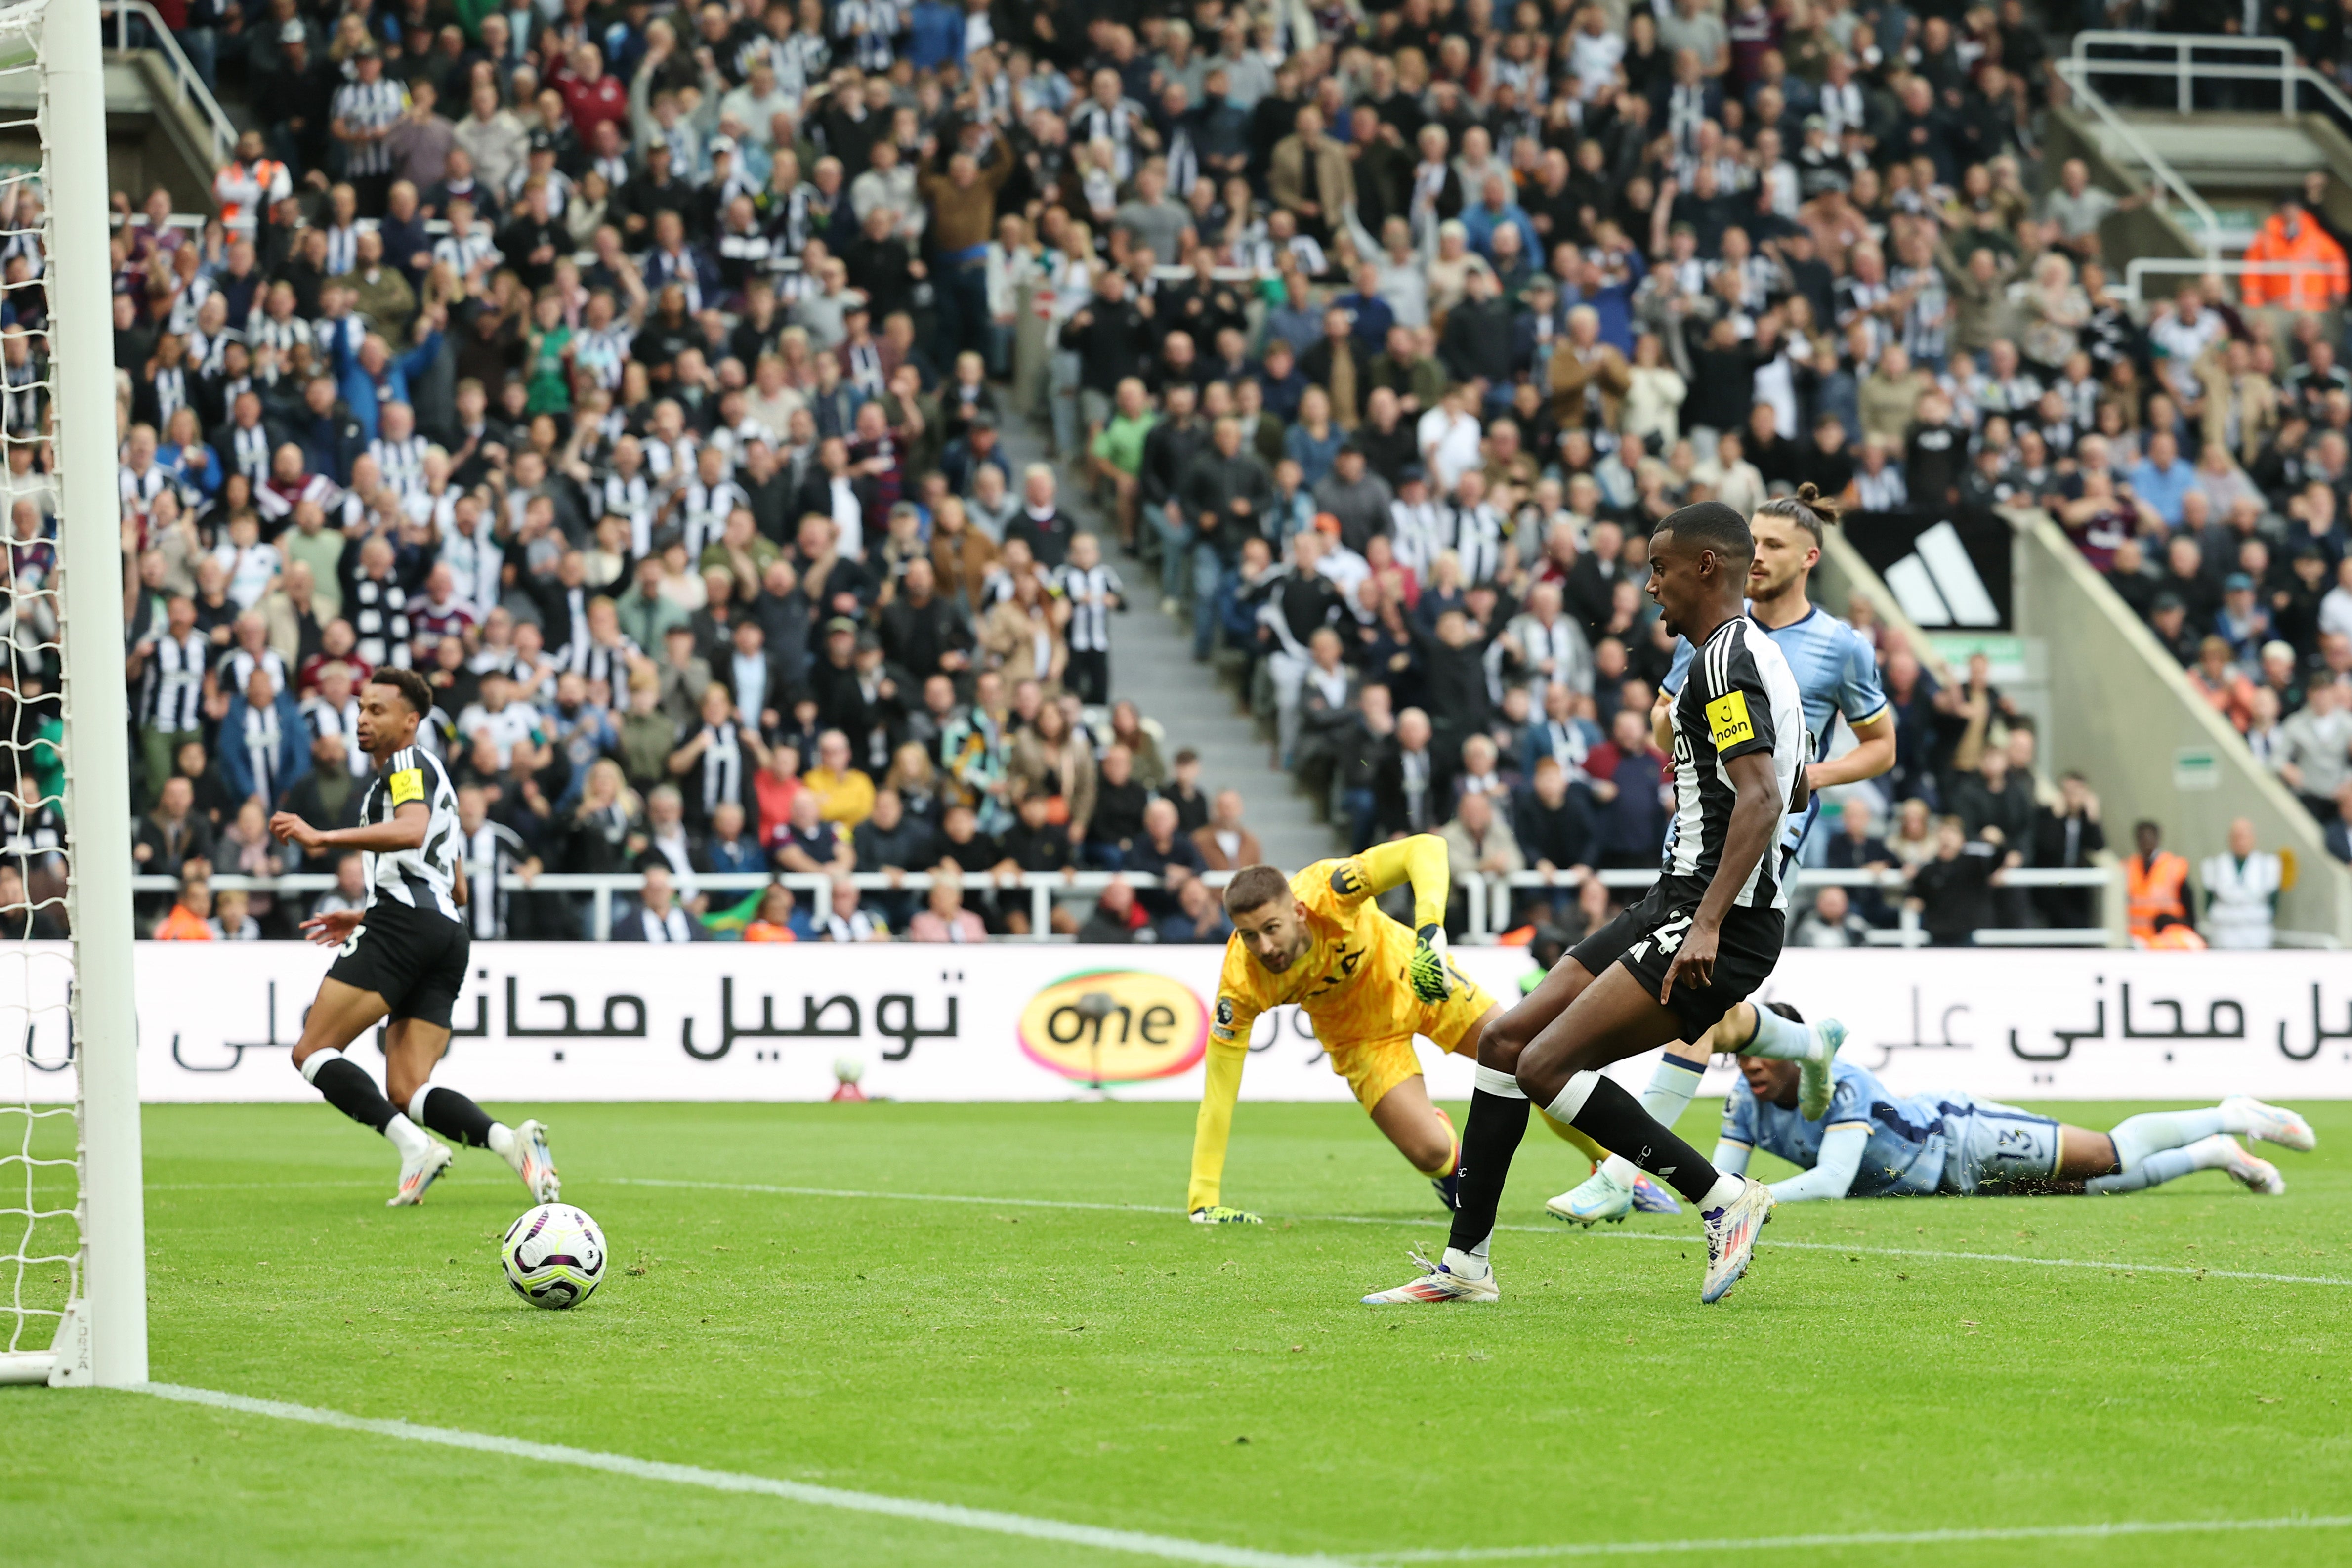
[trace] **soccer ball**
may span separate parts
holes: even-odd
[[[502,1241],[501,1258],[506,1278],[516,1292],[536,1306],[552,1310],[569,1309],[586,1300],[602,1281],[607,1264],[607,1249],[602,1231],[591,1216],[575,1206],[558,1203],[535,1206],[515,1220]]]

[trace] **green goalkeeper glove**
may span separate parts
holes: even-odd
[[[1449,999],[1453,990],[1453,979],[1445,959],[1445,939],[1442,926],[1433,923],[1420,928],[1416,934],[1416,946],[1407,970],[1408,983],[1414,995],[1424,1004],[1438,1004]]]
[[[1234,1207],[1221,1205],[1195,1208],[1189,1216],[1192,1223],[1207,1225],[1219,1224],[1264,1224],[1261,1215]]]

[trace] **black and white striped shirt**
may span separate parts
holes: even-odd
[[[355,271],[357,263],[356,244],[359,231],[356,226],[330,226],[325,228],[326,243],[325,272],[331,277],[339,277]],[[351,172],[357,174],[374,172],[354,168]]]
[[[704,549],[719,541],[732,510],[748,505],[748,497],[740,488],[728,479],[706,486],[698,479],[684,486],[680,491],[680,524],[689,563],[698,562]]]
[[[342,740],[346,753],[346,766],[353,777],[363,776],[372,771],[372,761],[359,742],[357,729],[359,705],[356,698],[348,699],[338,708],[315,692],[302,709],[313,740],[331,734]]]
[[[363,796],[360,816],[362,826],[391,824],[402,805],[415,801],[426,805],[429,814],[425,840],[420,847],[391,853],[366,852],[363,857],[364,875],[369,886],[368,908],[372,910],[381,901],[394,902],[456,921],[461,919],[453,893],[462,840],[455,791],[440,761],[420,745],[397,750],[383,763]]]
[[[387,486],[404,498],[422,492],[425,482],[423,466],[428,443],[421,437],[414,435],[397,441],[382,437],[371,441],[368,450],[377,462],[382,478]]]
[[[400,83],[385,76],[372,83],[352,80],[338,89],[332,100],[331,115],[357,131],[386,130],[407,111],[407,95]],[[387,140],[345,143],[345,174],[362,177],[389,174],[393,168],[393,156]],[[330,274],[351,269],[347,266],[328,268]],[[330,230],[331,258],[334,243]]]
[[[469,897],[464,918],[475,940],[500,940],[507,936],[509,895],[499,887],[499,879],[520,868],[530,858],[528,848],[516,832],[501,824],[487,821],[466,838],[463,858],[469,865]]]
[[[210,651],[208,640],[201,631],[191,629],[184,639],[175,642],[167,635],[158,636],[148,658],[142,683],[141,710],[145,725],[169,733],[199,730],[203,718],[203,682]]]
[[[1785,808],[1810,749],[1801,694],[1781,649],[1759,625],[1743,614],[1727,621],[1697,649],[1684,687],[1670,709],[1676,808],[1663,869],[1668,877],[1689,879],[1700,889],[1713,879],[1725,849],[1738,794],[1725,763],[1753,752],[1768,752],[1773,761],[1780,806]],[[1736,907],[1786,910],[1787,897],[1779,855],[1768,848],[1733,899]]]

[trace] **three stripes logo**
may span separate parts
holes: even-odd
[[[1913,552],[1884,570],[1882,577],[1910,619],[1925,627],[1958,626],[1990,627],[2001,625],[2001,615],[1991,595],[1969,555],[1958,530],[1947,520],[1922,531],[1913,542]]]

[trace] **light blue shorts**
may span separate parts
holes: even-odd
[[[2059,1159],[2059,1121],[1994,1102],[1969,1100],[1964,1111],[1948,1110],[1945,1119],[1947,1140],[1945,1167],[1939,1190],[1945,1194],[1972,1194],[1984,1186],[2051,1176]]]

